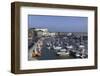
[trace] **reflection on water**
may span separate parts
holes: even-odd
[[[37,59],[42,60],[46,60],[59,59],[70,59],[75,57],[71,56],[58,56],[55,51],[56,50],[48,50],[47,48],[43,48],[42,51],[41,56],[39,57],[37,57]]]

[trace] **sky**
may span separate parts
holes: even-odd
[[[88,17],[81,17],[77,16],[79,17],[73,16],[56,16],[42,15],[28,15],[28,28],[48,28],[48,31],[51,32],[87,32],[88,28],[87,29],[88,25]]]

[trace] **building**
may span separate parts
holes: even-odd
[[[36,27],[35,31],[39,31],[40,30],[44,32],[47,32],[49,30],[47,28],[41,29],[43,28],[37,29]]]
[[[43,31],[41,30],[37,30],[39,31],[35,31],[37,32],[37,36],[38,38],[43,36]]]
[[[48,35],[53,37],[57,34],[52,32],[51,32],[50,31]]]
[[[35,29],[35,31],[36,31],[38,36],[40,37],[43,36],[48,36],[49,34],[48,29],[46,28],[42,29]]]

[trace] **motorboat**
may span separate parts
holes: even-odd
[[[86,47],[83,45],[78,46],[81,48],[82,48]]]
[[[66,49],[62,49],[56,52],[58,53],[55,53],[59,56],[69,56],[69,51],[66,50]]]
[[[74,47],[71,45],[66,47],[69,49],[72,49]]]
[[[56,46],[58,47],[54,47],[55,50],[59,50],[63,47]]]
[[[75,54],[76,58],[81,58],[81,54],[79,53],[77,53]]]

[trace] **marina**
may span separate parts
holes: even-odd
[[[78,34],[74,33],[67,33],[61,34],[62,33],[52,36],[48,35],[50,36],[43,36],[39,37],[37,41],[35,42],[31,42],[34,43],[31,47],[28,52],[29,52],[29,55],[28,60],[45,60],[60,59],[75,59],[79,58],[83,59],[84,58],[88,58],[88,54],[87,47],[88,43],[87,42],[87,36],[85,32],[85,34],[83,33],[79,34],[78,32]]]

